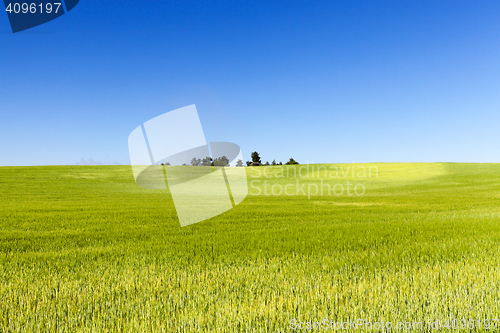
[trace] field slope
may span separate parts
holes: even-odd
[[[169,191],[141,189],[135,185],[130,166],[0,167],[0,332],[96,331],[121,332],[277,332],[290,331],[293,323],[328,320],[336,322],[349,320],[423,322],[452,319],[492,320],[500,317],[500,164],[426,164],[365,164],[325,165],[319,171],[295,168],[303,173],[284,172],[280,168],[248,167],[250,194],[239,206],[217,217],[188,227],[180,228]],[[359,195],[339,192],[348,181],[355,185]],[[327,185],[338,192],[321,194],[315,187]],[[372,167],[370,175],[360,173]]]

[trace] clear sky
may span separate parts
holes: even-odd
[[[300,162],[500,162],[500,0],[458,1],[355,1],[98,1],[82,0],[71,12],[39,27],[12,34],[6,13],[0,13],[0,165],[41,165],[86,163],[129,164],[127,137],[134,128],[157,115],[195,103],[208,141],[226,141],[240,144],[246,160],[254,149],[261,153],[263,161],[287,161],[291,156]]]

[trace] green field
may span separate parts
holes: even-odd
[[[169,192],[159,190],[144,190],[135,185],[130,166],[0,167],[0,332],[287,332],[292,330],[291,322],[363,320],[375,322],[422,322],[452,319],[475,319],[475,331],[483,331],[485,319],[492,321],[500,316],[500,164],[404,163],[390,164],[339,164],[339,177],[306,170],[301,175],[279,174],[279,168],[271,168],[263,175],[264,167],[247,168],[250,195],[234,209],[207,221],[180,228]],[[348,181],[364,187],[364,195],[333,194],[309,195],[294,191],[294,185],[344,184]],[[288,184],[289,195],[265,195],[264,180],[277,192]],[[370,177],[357,174],[363,167],[367,170],[375,166]],[[476,328],[480,319],[483,328]]]

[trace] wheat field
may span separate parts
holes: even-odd
[[[0,167],[0,332],[239,332],[354,331],[348,322],[364,323],[356,331],[392,331],[401,322],[401,331],[494,331],[500,314],[500,164],[409,163],[378,163],[246,168],[250,193],[243,202],[228,212],[203,222],[180,228],[169,191],[145,190],[135,185],[130,166],[82,166]],[[366,325],[383,322],[384,326],[370,327]]]

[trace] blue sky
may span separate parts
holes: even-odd
[[[253,150],[260,151],[263,161],[287,161],[291,156],[300,162],[500,162],[500,1],[469,1],[156,1],[126,2],[82,0],[71,12],[39,27],[15,34],[11,32],[6,13],[0,15],[0,165],[39,165],[74,164],[80,161],[129,164],[127,137],[134,128],[157,115],[195,103],[208,141],[227,141],[239,144],[247,160]]]

